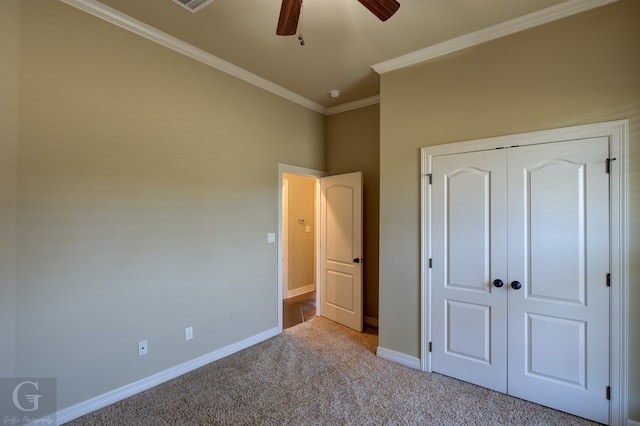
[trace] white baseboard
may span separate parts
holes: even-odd
[[[378,327],[378,318],[368,317],[369,316],[364,316],[363,320],[364,322],[364,324],[374,327]]]
[[[627,426],[640,426],[640,421],[636,421],[629,419],[627,421]]]
[[[384,359],[415,369],[420,370],[420,359],[416,357],[411,356],[398,352],[378,346],[377,349],[377,356]]]
[[[62,424],[70,421],[151,388],[172,379],[194,370],[214,361],[218,360],[266,340],[279,334],[277,326],[276,327],[199,357],[135,382],[129,384],[101,395],[67,408],[61,410],[56,413],[56,419],[58,424]]]
[[[310,292],[315,291],[316,291],[316,285],[314,284],[309,284],[309,285],[297,288],[292,290],[288,290],[286,298],[289,298],[293,297]]]

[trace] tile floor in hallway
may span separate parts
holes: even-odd
[[[289,328],[296,325],[309,320],[316,316],[316,292],[314,291],[306,293],[283,300],[283,329]]]

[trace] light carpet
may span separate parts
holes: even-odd
[[[370,333],[358,333],[323,318],[316,318],[285,331],[280,335],[141,393],[70,422],[72,426],[83,425],[592,425],[596,423],[441,375],[421,372],[374,356],[378,336]]]

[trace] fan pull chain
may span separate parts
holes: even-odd
[[[303,0],[300,0],[301,7],[299,24],[300,30],[298,36],[298,40],[300,41],[300,45],[304,47],[305,43],[303,36]]]

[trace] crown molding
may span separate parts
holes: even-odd
[[[461,50],[538,26],[608,4],[619,0],[569,0],[557,5],[517,18],[487,28],[451,39],[377,64],[371,66],[379,75],[420,63]]]
[[[381,99],[379,95],[328,108],[207,52],[103,4],[96,0],[59,0],[62,2],[106,21],[184,55],[297,104],[324,115],[330,115],[348,111],[379,103]],[[614,2],[619,0],[569,0],[555,6],[481,30],[448,40],[372,66],[379,75],[427,61],[460,50],[560,19]]]
[[[321,114],[327,114],[327,108],[274,83],[207,52],[172,36],[105,5],[95,0],[59,0],[62,2],[97,17],[159,44],[237,78]]]
[[[327,108],[326,115],[331,115],[340,113],[380,103],[380,95],[376,95],[374,96],[343,104],[332,107]]]

